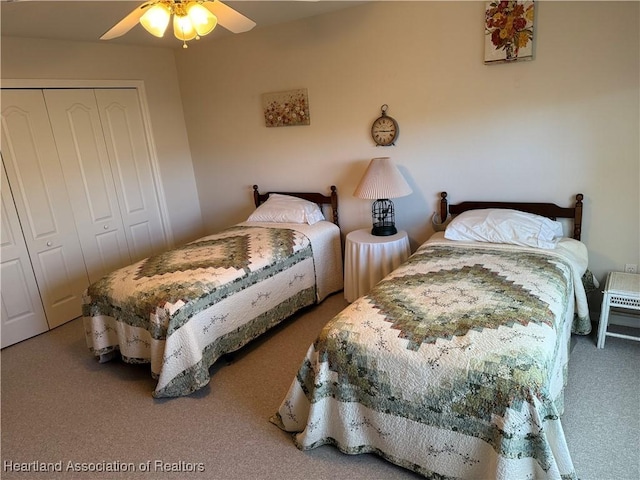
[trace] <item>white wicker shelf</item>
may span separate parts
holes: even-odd
[[[602,307],[598,332],[597,348],[604,348],[605,338],[609,336],[627,339],[631,340],[640,341],[640,336],[627,335],[608,331],[608,321],[611,307],[616,307],[635,310],[640,310],[640,275],[618,272],[612,272],[608,275],[603,295]]]

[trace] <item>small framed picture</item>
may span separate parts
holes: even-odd
[[[310,125],[310,120],[308,94],[307,89],[296,89],[287,91],[267,93],[262,95],[262,99],[265,122],[267,127],[294,126],[301,125]]]
[[[484,64],[503,63],[533,59],[534,22],[535,14],[534,1],[491,1],[486,3],[485,16],[485,55]]]

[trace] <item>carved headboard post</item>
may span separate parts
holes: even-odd
[[[583,194],[578,193],[575,198],[576,198],[574,217],[574,233],[573,238],[579,240],[581,239],[582,217],[583,211],[583,203],[582,201],[584,197]]]
[[[339,225],[338,209],[338,202],[337,189],[335,185],[331,185],[331,195],[330,193],[331,200],[331,206],[333,218],[333,223],[337,225]]]
[[[447,192],[441,192],[440,209],[440,224],[444,224],[448,216],[448,211]]]
[[[258,187],[257,185],[253,185],[253,191],[254,201],[256,208],[260,205],[260,196],[259,192]]]

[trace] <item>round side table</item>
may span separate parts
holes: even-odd
[[[344,294],[347,301],[352,302],[364,295],[385,276],[396,268],[408,258],[411,253],[407,232],[402,231],[390,236],[375,236],[370,233],[370,229],[361,229],[349,233],[346,237],[345,246],[345,263]]]

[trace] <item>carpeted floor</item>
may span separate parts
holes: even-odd
[[[415,479],[420,477],[371,455],[347,456],[328,446],[305,452],[296,449],[289,435],[268,422],[287,392],[306,350],[326,321],[347,305],[340,293],[294,317],[234,355],[231,363],[219,362],[211,368],[212,378],[209,387],[188,397],[155,401],[151,396],[154,385],[147,366],[129,365],[116,361],[100,365],[87,350],[81,321],[75,320],[56,329],[1,351],[1,374],[2,479],[219,479],[223,480],[244,479]],[[594,337],[574,337],[563,423],[576,468],[581,480],[637,480],[640,476],[640,343],[609,337],[604,350],[596,350]],[[18,462],[48,462],[63,472],[11,472]],[[120,472],[92,471],[116,467]]]

